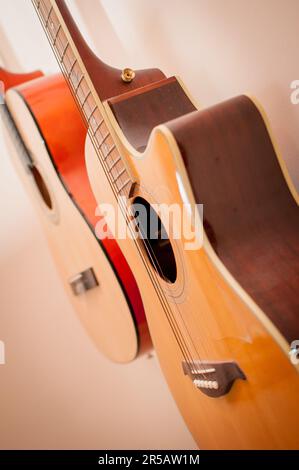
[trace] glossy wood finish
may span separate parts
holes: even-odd
[[[186,422],[201,449],[271,449],[298,448],[299,441],[296,429],[299,418],[297,399],[299,391],[299,379],[298,372],[288,358],[288,346],[272,326],[265,315],[235,281],[215,253],[206,239],[202,248],[191,251],[184,250],[184,240],[172,240],[178,268],[178,280],[171,285],[160,279],[149,265],[145,267],[134,242],[129,239],[118,241],[134,273],[140,289],[151,334],[165,377]],[[182,205],[188,195],[190,202],[195,202],[179,148],[170,130],[165,126],[156,129],[150,139],[148,148],[142,156],[129,147],[113,115],[107,108],[107,116],[114,130],[119,151],[134,164],[139,180],[136,195],[146,198],[150,202]],[[183,367],[185,355],[176,337],[172,324],[177,324],[183,341],[193,361],[234,361],[246,376],[246,380],[238,380],[227,395],[217,399],[208,397],[195,388],[189,377],[184,374]],[[105,195],[107,201],[117,204],[97,159],[92,145],[88,138],[86,151],[89,176],[97,201]],[[184,199],[177,178],[179,173],[184,189]],[[166,303],[162,304],[157,285],[162,292]],[[154,275],[155,283],[149,274]]]
[[[126,83],[122,81],[121,76],[122,71],[118,69],[109,66],[100,60],[91,50],[82,36],[69,11],[64,0],[56,0],[56,3],[70,33],[76,47],[85,66],[88,70],[93,82],[95,88],[101,100],[105,100],[111,97],[119,95],[153,82],[163,79],[165,76],[159,69],[137,70],[135,78],[131,83]]]
[[[4,69],[0,67],[0,80],[4,83],[6,91],[7,90],[12,87],[29,81],[43,76],[43,73],[40,71],[36,71],[29,73],[14,73]]]
[[[29,87],[25,85],[18,88],[34,116],[41,132],[47,144],[51,157],[59,175],[72,198],[93,230],[101,218],[95,215],[97,204],[91,189],[86,170],[84,150],[86,131],[83,121],[70,93],[63,77],[60,75],[47,77]],[[140,349],[141,353],[150,346],[144,311],[140,295],[133,274],[113,237],[102,239],[103,246],[118,276],[135,317],[137,327],[139,332]]]
[[[158,125],[191,112],[195,110],[196,108],[187,95],[175,77],[172,77],[108,100],[108,102],[116,118],[118,123],[127,139],[138,151],[142,152],[146,147],[151,131]]]
[[[203,111],[195,113],[169,124],[180,148],[197,203],[204,204],[204,216],[212,244],[219,257],[245,290],[265,312],[290,343],[299,337],[299,214],[298,207],[286,183],[263,119],[253,102],[247,96],[241,96]]]
[[[84,149],[86,134],[84,123],[68,89],[66,82],[61,75],[42,78],[32,83],[20,86],[9,96],[11,108],[16,115],[15,105],[19,108],[24,121],[32,119],[37,128],[34,134],[39,134],[46,143],[47,157],[44,150],[40,162],[43,170],[51,173],[51,185],[57,189],[54,196],[61,207],[69,206],[69,216],[59,206],[60,220],[57,229],[46,219],[44,223],[56,261],[61,266],[60,270],[67,291],[71,291],[67,281],[73,275],[82,249],[84,259],[83,240],[79,240],[84,234],[86,247],[92,246],[93,253],[98,245],[99,255],[89,261],[90,266],[82,264],[82,269],[98,264],[97,268],[101,290],[106,289],[105,297],[113,286],[116,303],[119,295],[124,298],[118,307],[113,304],[107,307],[105,299],[99,295],[87,303],[91,312],[87,312],[83,302],[83,314],[82,310],[82,299],[70,297],[85,327],[100,349],[112,359],[121,362],[133,359],[135,355],[148,350],[151,345],[142,302],[134,277],[114,238],[106,238],[101,243],[95,237],[94,228],[100,217],[95,217],[96,202],[90,187],[85,165]],[[106,310],[110,314],[109,327],[105,334],[103,322],[97,323],[96,316],[93,312]],[[124,318],[119,325],[115,324],[115,334],[111,334],[111,320],[116,317],[110,312],[111,308],[118,310],[117,316],[123,314]],[[138,345],[134,353],[134,342],[131,332],[126,329],[124,322],[128,315],[137,339]],[[131,346],[122,357],[121,338],[122,334],[131,339]],[[27,142],[29,137],[26,133],[26,124],[18,115],[19,125]],[[71,230],[75,222],[77,231],[82,229],[82,235],[77,234],[72,241]],[[70,255],[77,245],[78,252],[73,261]],[[28,176],[22,174],[22,178],[28,187]],[[32,154],[36,155],[33,144],[29,142]],[[86,297],[91,300],[94,295],[92,291]],[[22,98],[23,106],[20,105],[17,94]],[[71,200],[75,203],[74,208],[70,209]],[[115,276],[115,281],[111,281],[111,273]],[[84,319],[84,315],[90,316],[90,320]],[[100,343],[106,333],[104,344]],[[36,194],[31,192],[31,197],[36,198]],[[110,264],[110,274],[106,273]],[[109,286],[104,287],[110,278]],[[54,181],[53,171],[57,173]],[[43,162],[48,157],[49,163]],[[33,135],[35,142],[38,136]],[[64,203],[63,198],[70,202]],[[65,233],[69,228],[70,234]],[[63,249],[62,242],[66,243]],[[101,254],[104,248],[105,255]],[[112,347],[108,348],[111,341]],[[50,170],[52,164],[54,170]]]

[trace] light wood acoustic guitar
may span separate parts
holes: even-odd
[[[246,96],[240,96],[200,112],[177,77],[166,78],[159,70],[138,71],[114,69],[102,63],[87,46],[63,0],[32,0],[59,63],[87,125],[86,160],[89,177],[97,202],[104,201],[119,209],[124,221],[136,235],[118,241],[138,284],[151,334],[164,374],[179,408],[198,445],[204,449],[278,449],[299,447],[298,423],[299,419],[299,383],[296,342],[299,338],[299,238],[298,197],[272,139],[264,113],[255,101]],[[131,205],[137,202],[147,209],[158,203],[191,208],[190,221],[196,220],[197,203],[203,204],[204,224],[203,245],[195,249],[186,249],[187,237],[177,238],[172,236],[179,222],[174,215],[170,225],[168,239],[147,237],[145,219]],[[159,229],[168,226],[163,218]]]
[[[0,107],[7,126],[7,139],[15,165],[28,193],[33,201],[39,214],[55,261],[65,288],[82,323],[99,350],[114,362],[128,362],[151,347],[149,335],[140,294],[132,272],[117,243],[113,238],[97,239],[94,228],[99,218],[96,214],[96,202],[90,186],[85,165],[84,148],[86,133],[86,127],[76,106],[65,80],[61,74],[45,77],[39,72],[28,74],[13,74],[1,69],[0,78],[6,88],[5,103]],[[49,296],[53,294],[49,285]]]

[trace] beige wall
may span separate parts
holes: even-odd
[[[31,206],[10,164],[1,137],[0,146],[0,209],[1,219],[0,242],[0,338],[6,345],[6,366],[0,365],[0,448],[193,448],[194,444],[179,415],[167,389],[155,358],[143,358],[130,365],[121,367],[108,362],[96,352],[78,323],[63,292]],[[298,28],[299,0],[150,0],[69,0],[70,5],[94,48],[107,61],[114,65],[139,67],[158,66],[169,74],[179,74],[203,107],[245,91],[257,96],[266,109],[285,158],[298,187],[299,177],[299,107],[290,103],[290,82],[299,78],[298,51]],[[30,4],[21,0],[0,0],[0,31],[8,36],[15,55],[14,63],[27,70],[39,67],[48,72],[58,70]]]

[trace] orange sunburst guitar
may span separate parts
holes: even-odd
[[[4,83],[7,90],[5,98],[6,104],[0,106],[7,124],[11,153],[19,174],[31,198],[34,202],[43,224],[51,250],[66,290],[81,321],[98,348],[109,358],[117,362],[129,362],[141,352],[150,347],[150,342],[140,295],[132,273],[115,240],[108,238],[98,241],[93,230],[100,217],[95,216],[96,202],[90,187],[85,165],[84,146],[86,135],[86,128],[62,75],[44,77],[38,72],[26,75],[11,74],[0,69],[0,78]]]
[[[271,138],[262,110],[253,100],[245,96],[238,97],[209,109],[198,111],[179,81],[175,77],[167,78],[159,71],[122,71],[104,65],[92,52],[84,41],[63,0],[32,0],[67,81],[87,124],[86,161],[90,180],[97,202],[104,200],[120,210],[121,217],[132,232],[137,222],[136,236],[118,240],[137,281],[153,341],[164,373],[174,397],[188,426],[202,449],[298,448],[299,390],[298,360],[295,340],[299,339],[299,306],[298,293],[299,237],[298,198]],[[137,202],[147,209],[155,203],[184,208],[188,202],[187,220],[192,224],[198,215],[195,203],[204,203],[204,245],[186,249],[187,235],[177,238],[173,236],[180,224],[179,214],[174,214],[168,227],[168,238],[148,237],[143,211],[135,215],[132,204]],[[167,221],[162,214],[161,233]]]

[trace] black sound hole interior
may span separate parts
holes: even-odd
[[[171,244],[164,226],[158,215],[149,203],[144,199],[140,197],[136,197],[132,206],[132,212],[137,223],[138,221],[139,232],[147,253],[147,257],[158,274],[166,281],[170,283],[175,283],[177,276],[177,269],[175,257]]]
[[[32,174],[38,190],[44,202],[50,210],[51,208],[52,210],[52,201],[48,190],[45,182],[42,176],[38,170],[34,165],[31,170]]]

